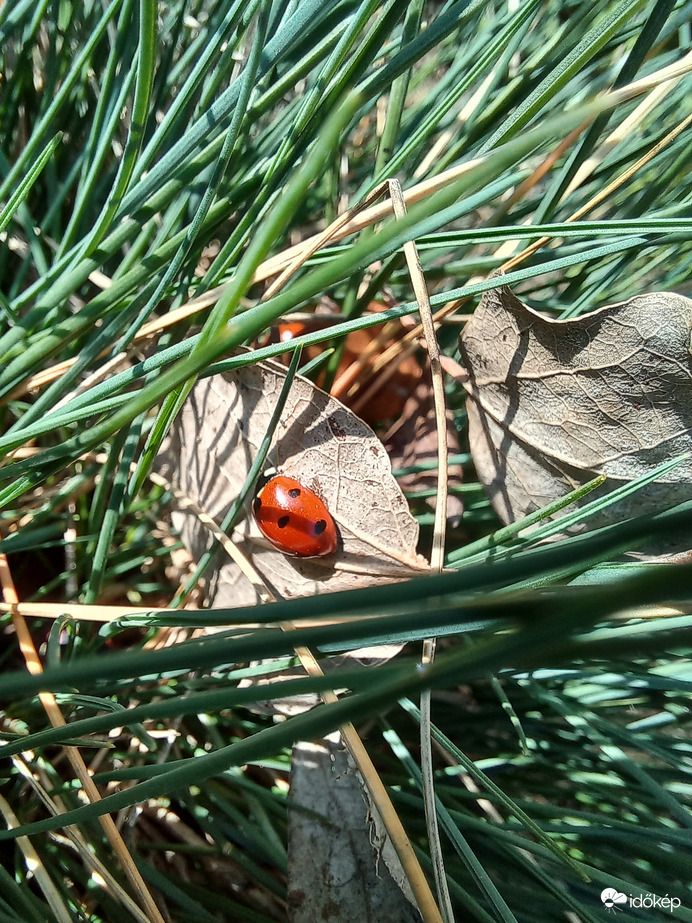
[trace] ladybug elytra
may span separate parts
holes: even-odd
[[[333,553],[337,549],[338,537],[336,525],[324,502],[311,490],[293,478],[280,475],[271,478],[259,491],[253,502],[253,511],[258,527],[267,540],[284,554],[303,557],[323,556]]]

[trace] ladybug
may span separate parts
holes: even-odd
[[[272,478],[260,489],[253,502],[253,513],[260,531],[277,549],[288,555],[304,557],[313,557],[329,555],[337,549],[338,537],[336,525],[324,502],[311,490],[294,478],[279,475]]]

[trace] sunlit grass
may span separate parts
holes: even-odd
[[[0,7],[3,80],[0,90],[0,451],[0,541],[22,603],[130,605],[143,613],[125,622],[29,620],[46,669],[44,680],[28,674],[9,613],[2,647],[5,759],[0,806],[7,826],[31,824],[33,853],[5,842],[0,867],[0,917],[9,920],[149,920],[94,816],[105,811],[127,811],[127,844],[152,895],[171,919],[286,919],[290,747],[353,720],[367,728],[366,743],[427,874],[430,864],[416,764],[417,713],[410,700],[432,683],[434,731],[448,755],[437,762],[438,809],[451,896],[458,919],[481,921],[607,920],[602,888],[680,898],[678,909],[626,909],[632,920],[692,919],[689,831],[690,566],[625,564],[623,553],[690,524],[689,504],[570,538],[541,516],[502,533],[467,454],[463,389],[449,378],[448,399],[458,425],[466,514],[446,538],[451,573],[427,581],[284,602],[259,610],[153,612],[170,604],[181,578],[180,547],[167,518],[174,497],[147,477],[154,447],[187,380],[307,345],[336,349],[344,336],[417,311],[399,253],[406,236],[416,236],[434,310],[455,304],[456,321],[440,327],[440,346],[455,361],[460,327],[496,269],[537,239],[550,240],[508,272],[507,280],[532,307],[566,318],[647,291],[690,292],[690,129],[670,134],[689,115],[690,77],[682,73],[658,87],[658,74],[690,53],[689,3],[669,2],[384,3],[379,0],[301,0],[297,4],[216,0],[157,5],[149,0],[63,0],[56,4],[17,1]],[[406,190],[440,176],[440,187],[411,204],[404,225],[388,220],[326,246],[264,304],[264,262],[325,227],[340,209],[395,172]],[[399,657],[375,671],[346,666],[340,679],[285,678],[284,695],[343,686],[353,694],[283,723],[253,709],[270,691],[240,682],[293,664],[295,647],[309,646],[319,656],[385,640],[408,643]],[[335,323],[284,344],[264,344],[264,336],[281,315],[309,310],[325,295],[341,312]],[[57,743],[78,744],[106,800],[87,805]],[[52,730],[36,692],[52,688],[69,726]],[[375,268],[382,316],[365,313],[358,287]],[[438,634],[439,656],[427,675],[417,668],[420,639]],[[432,518],[422,496],[412,497],[427,550]],[[632,98],[604,96],[645,76],[651,84]],[[170,313],[209,293],[209,304],[168,324]],[[81,842],[45,833],[74,821]],[[44,805],[59,795],[68,817],[54,819]],[[205,625],[226,630],[200,640],[189,633]],[[611,496],[579,511],[580,519],[619,498]],[[254,351],[229,357],[229,348],[252,343]]]

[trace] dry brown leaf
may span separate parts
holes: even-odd
[[[600,493],[607,492],[692,449],[692,300],[670,292],[643,295],[572,320],[558,321],[547,318],[523,305],[506,286],[485,293],[460,339],[461,355],[469,373],[468,384],[469,439],[476,468],[502,521],[514,521],[556,499],[600,473],[609,478]],[[589,527],[669,506],[690,497],[692,460],[688,460],[630,497],[610,507],[597,522],[590,518]],[[593,492],[583,502],[594,499]]]
[[[290,797],[293,803],[307,810],[291,810],[289,818],[288,920],[292,923],[312,923],[319,920],[376,920],[380,923],[415,923],[422,918],[416,909],[410,885],[373,804],[366,810],[362,780],[337,733],[317,743],[300,742],[293,748]]]
[[[289,558],[274,548],[262,537],[249,512],[232,537],[271,589],[283,597],[302,596],[403,578],[428,571],[427,563],[415,552],[419,529],[393,476],[385,449],[370,428],[349,410],[301,376],[295,376],[266,464],[299,481],[322,496],[339,528],[342,544],[335,555],[316,559]],[[239,493],[265,434],[285,378],[285,369],[276,363],[260,363],[198,381],[188,398],[157,461],[157,470],[219,524]],[[214,573],[210,594],[216,607],[252,604],[257,596],[229,561]],[[210,544],[209,534],[193,511],[178,509],[172,519],[196,560]]]

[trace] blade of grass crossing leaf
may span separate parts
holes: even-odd
[[[235,323],[242,327],[251,319],[266,316],[266,323],[260,322],[260,328],[267,324],[273,315],[274,304],[282,298],[286,298],[319,278],[320,283],[315,292],[326,287],[320,277],[341,270],[340,261],[349,262],[349,272],[373,259],[372,241],[387,242],[387,246],[379,249],[378,254],[380,258],[396,249],[400,245],[423,231],[423,227],[415,227],[422,214],[435,216],[432,220],[438,227],[449,220],[457,218],[458,207],[448,203],[457,201],[463,191],[500,174],[505,165],[510,166],[499,153],[503,150],[509,161],[513,162],[521,156],[520,152],[534,150],[539,138],[545,135],[545,128],[531,130],[505,146],[494,151],[492,157],[484,159],[464,176],[430,197],[427,201],[418,203],[410,208],[407,217],[398,222],[389,222],[371,239],[357,243],[349,251],[326,266],[319,267],[297,282],[282,295],[239,316]],[[553,130],[559,131],[558,125],[572,126],[589,113],[595,114],[605,106],[603,99],[557,119],[553,124]],[[237,302],[232,283],[214,310],[227,311],[231,303]],[[312,286],[293,301],[302,301],[314,294]],[[611,105],[616,97],[610,97]],[[252,256],[249,250],[245,258]]]
[[[516,581],[511,584],[517,590],[525,590],[565,581],[572,581],[578,576],[614,557],[641,548],[644,543],[656,537],[670,534],[665,524],[670,522],[670,530],[690,529],[692,508],[687,504],[681,504],[672,510],[653,516],[646,516],[593,530],[587,533],[561,539],[558,546],[562,551],[562,561],[554,560],[554,567],[547,568],[540,572],[531,565],[532,557],[539,553],[540,546],[530,544],[525,548],[504,556],[504,560],[511,559],[523,562],[527,572],[523,575],[517,574]],[[637,609],[637,602],[633,599],[632,607]],[[603,549],[606,543],[609,547],[607,552]]]
[[[602,497],[592,501],[583,507],[556,520],[546,524],[524,539],[523,543],[534,544],[575,525],[602,511],[669,473],[681,464],[688,456],[683,455],[662,464],[649,473],[624,484]]]
[[[522,531],[552,516],[568,505],[581,499],[606,481],[605,475],[601,475],[553,502],[521,519],[507,525],[487,536],[456,550],[448,555],[447,564],[453,564],[478,557],[483,557],[485,552],[506,544],[513,539]]]
[[[49,471],[59,470],[63,463],[60,459],[76,456],[98,445],[120,427],[148,408],[159,397],[164,396],[180,384],[181,366],[194,372],[199,371],[207,364],[206,358],[194,362],[191,356],[179,358],[178,365],[161,374],[147,389],[136,393],[126,406],[111,417],[84,433],[75,436],[58,447],[46,450],[38,456],[23,461],[10,463],[0,470],[0,477],[16,479],[14,484],[0,491],[0,506],[11,502],[36,484],[36,477],[23,472],[43,469],[45,478]],[[301,280],[289,288],[289,295],[283,293],[265,304],[244,313],[233,322],[237,333],[227,341],[226,350],[252,336],[253,332],[266,326],[265,311],[272,317],[281,315],[295,303],[291,295],[305,280]],[[503,279],[506,284],[532,277],[540,272],[573,265],[587,259],[587,253],[549,261],[539,268],[514,271]],[[462,287],[444,295],[431,297],[431,304],[437,304],[495,287],[499,284],[496,278]],[[635,238],[624,242],[588,250],[588,259],[629,247],[640,246],[646,241]],[[385,317],[398,317],[416,310],[414,305],[407,305],[371,319],[371,324],[380,323]],[[325,267],[318,267],[309,274],[310,288],[320,279],[314,291],[323,290],[322,277]],[[20,437],[4,443],[0,436],[1,450],[7,451],[22,444],[24,440]],[[333,273],[336,260],[325,270],[329,276]],[[219,345],[210,355],[224,352],[224,345]],[[302,337],[301,343],[310,341],[310,337]],[[172,354],[180,356],[177,347]],[[369,325],[367,319],[360,324]]]
[[[129,370],[114,376],[106,383],[98,385],[61,407],[59,424],[56,417],[46,418],[44,423],[27,426],[25,436],[11,440],[0,436],[0,442],[3,452],[18,447],[26,439],[32,438],[60,425],[64,425],[63,414],[68,413],[67,406],[77,410],[101,399],[102,395],[110,394],[149,372],[154,371],[187,353],[197,338],[193,336],[182,342],[159,351],[153,356]],[[610,248],[606,251],[600,249],[587,251],[579,256],[538,264],[530,270],[518,270],[503,277],[506,284],[524,280],[533,276],[571,266],[590,258],[596,259],[604,252],[611,252]],[[406,303],[397,308],[382,312],[377,317],[369,316],[333,326],[331,330],[336,335],[343,336],[355,329],[363,329],[390,319],[398,318],[414,312],[417,308],[416,303]],[[478,294],[498,284],[497,280],[487,280],[454,291],[447,296],[433,296],[430,303],[437,306],[466,295]],[[323,343],[326,338],[324,333],[319,332],[295,338],[294,346],[302,346]],[[257,359],[271,358],[286,351],[284,343],[256,350],[254,354]],[[212,365],[208,370],[211,375],[229,369],[245,362],[241,357]],[[11,428],[10,432],[24,432],[23,417]],[[277,309],[277,315],[284,312]],[[640,243],[636,240],[632,245]]]
[[[690,523],[690,504],[683,504],[671,511],[606,528],[565,540],[557,546],[531,548],[489,563],[470,564],[452,578],[451,574],[443,579],[451,592],[454,586],[466,594],[480,588],[488,589],[511,585],[519,586],[528,581],[549,577],[554,580],[568,568],[571,576],[601,562],[610,554],[617,553],[658,535],[669,534],[670,530]],[[430,577],[420,588],[420,593],[416,592],[417,582],[408,584],[402,589],[395,586],[384,588],[387,603],[392,605],[413,601],[436,591]],[[353,611],[361,604],[369,611],[378,595],[377,590],[371,589],[363,595],[357,591],[349,595],[349,605]],[[313,610],[320,613],[325,603],[321,601],[316,609],[307,599],[301,603],[305,618]],[[359,644],[365,643],[358,633]]]
[[[251,337],[251,322],[258,324],[261,330],[275,316],[279,316],[333,284],[336,277],[345,278],[376,258],[381,259],[393,252],[407,240],[454,220],[467,211],[468,199],[451,206],[442,205],[449,198],[458,200],[467,183],[465,178],[450,185],[455,188],[456,194],[450,190],[439,200],[436,193],[425,203],[419,203],[423,208],[412,206],[407,217],[399,222],[400,229],[392,222],[387,224],[373,237],[355,244],[340,256],[327,263],[319,265],[298,280],[285,291],[265,303],[245,312],[235,320],[238,325],[248,325],[247,339]],[[431,298],[431,305],[436,306],[496,286],[498,280],[485,280]],[[621,250],[646,245],[646,238],[631,238],[602,247],[588,250],[590,259]],[[587,259],[584,252],[549,262],[556,268],[583,262]],[[527,278],[538,274],[536,268],[518,271],[511,279]],[[413,221],[422,213],[427,214],[417,226]],[[504,282],[511,285],[510,277],[506,276]],[[543,263],[543,272],[549,263]]]

